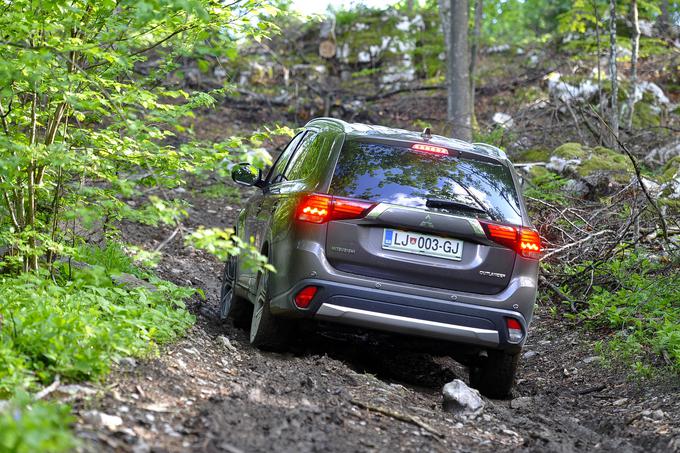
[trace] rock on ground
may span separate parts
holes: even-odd
[[[480,413],[484,409],[485,403],[478,391],[467,386],[461,379],[456,379],[448,383],[443,388],[443,404],[444,410],[455,413],[459,415],[472,415]]]

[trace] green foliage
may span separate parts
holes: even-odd
[[[659,264],[652,263],[645,257],[632,253],[620,259],[614,259],[595,267],[594,280],[602,283],[593,286],[592,293],[588,298],[586,308],[577,315],[589,328],[607,328],[613,335],[607,349],[624,358],[636,368],[643,370],[651,362],[667,363],[675,372],[680,372],[680,307],[677,302],[680,298],[680,274],[678,270],[679,258]],[[565,270],[574,276],[584,272],[592,263],[583,263]]]
[[[233,229],[209,228],[199,228],[198,230],[190,234],[186,239],[187,244],[206,251],[216,256],[222,261],[226,261],[229,256],[240,255],[240,263],[248,269],[257,268],[267,269],[275,273],[274,267],[269,264],[267,258],[259,253],[259,251],[250,243],[246,243],[234,233]]]
[[[29,396],[23,392],[19,392],[16,397],[9,401],[6,409],[0,413],[0,451],[4,452],[27,453],[39,452],[52,453],[70,451],[76,446],[76,442],[69,430],[70,424],[76,420],[70,415],[70,408],[64,405],[38,401],[34,403]]]
[[[513,140],[513,134],[509,132],[504,128],[499,126],[496,126],[486,131],[473,131],[473,142],[477,142],[486,143],[498,147],[503,147],[503,144]]]
[[[540,41],[555,30],[560,16],[571,7],[572,0],[560,0],[547,2],[543,0],[508,0],[499,2],[484,2],[483,38],[489,45],[503,44],[524,45]]]
[[[516,162],[549,162],[551,154],[549,150],[543,149],[530,149],[521,153],[520,155],[513,159]]]
[[[532,168],[525,184],[524,196],[544,201],[550,203],[561,205],[566,203],[566,198],[562,189],[566,183],[565,179],[557,174],[549,171],[542,167],[536,167]]]
[[[201,195],[207,198],[222,199],[226,199],[232,201],[237,202],[241,199],[241,195],[239,190],[235,187],[224,182],[212,184],[202,188],[200,191]]]
[[[16,387],[30,388],[39,383],[44,384],[51,382],[57,374],[66,380],[99,379],[108,373],[111,363],[121,357],[146,355],[156,352],[158,344],[166,343],[180,335],[193,323],[193,318],[184,308],[182,301],[193,292],[154,278],[151,283],[157,287],[156,292],[144,287],[120,287],[113,283],[109,274],[100,265],[85,269],[75,269],[73,279],[59,283],[30,274],[0,279],[0,314],[5,323],[0,334],[0,363],[0,395],[10,395]]]
[[[210,107],[230,86],[207,93],[183,91],[168,82],[177,69],[179,57],[200,55],[202,59],[233,58],[239,38],[261,39],[277,28],[258,14],[276,15],[275,8],[256,0],[241,0],[225,5],[207,0],[133,1],[52,0],[37,3],[20,0],[5,4],[0,20],[3,37],[0,49],[0,189],[3,195],[0,222],[0,236],[19,250],[24,270],[37,269],[39,257],[59,253],[59,244],[72,235],[64,230],[65,220],[75,219],[87,228],[100,226],[102,219],[132,218],[150,223],[174,223],[183,214],[181,206],[174,206],[166,200],[149,198],[149,204],[138,214],[119,198],[135,196],[143,187],[175,187],[183,182],[183,174],[216,167],[220,162],[243,155],[242,142],[231,140],[212,145],[192,140],[184,124],[196,109]],[[174,146],[176,131],[190,137],[180,146]]]

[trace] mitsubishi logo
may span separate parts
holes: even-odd
[[[434,228],[434,225],[431,218],[430,214],[427,214],[423,221],[421,222],[419,226],[424,227]]]

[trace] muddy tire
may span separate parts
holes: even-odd
[[[251,321],[250,336],[250,343],[260,349],[272,351],[283,351],[288,347],[291,329],[287,320],[278,318],[272,315],[269,308],[269,271],[263,271],[259,276],[258,280],[257,297],[253,309]]]
[[[230,257],[226,263],[223,274],[220,296],[220,302],[219,315],[221,320],[232,319],[235,326],[239,328],[246,328],[249,324],[250,318],[250,314],[252,307],[248,301],[240,297],[236,296],[233,289],[235,280],[236,262],[236,257]]]
[[[510,397],[514,383],[519,360],[519,353],[511,354],[501,351],[493,351],[488,351],[488,357],[481,362],[470,366],[469,371],[469,379],[471,387],[476,388],[483,395],[490,398],[504,399]]]

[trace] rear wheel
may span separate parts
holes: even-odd
[[[265,270],[260,273],[258,280],[257,297],[253,309],[250,333],[250,343],[259,348],[265,350],[280,351],[286,349],[288,344],[291,331],[289,323],[272,315],[269,308],[269,272]]]
[[[479,363],[471,364],[469,370],[469,375],[470,385],[478,390],[484,395],[491,398],[497,398],[502,399],[510,397],[515,378],[519,360],[519,353],[507,353],[503,351],[490,350],[486,359]]]
[[[234,292],[234,287],[236,275],[236,256],[230,256],[226,263],[223,274],[220,298],[220,307],[219,311],[220,319],[225,320],[228,318],[232,319],[235,326],[239,328],[244,328],[248,326],[251,304],[246,300],[237,296]]]

